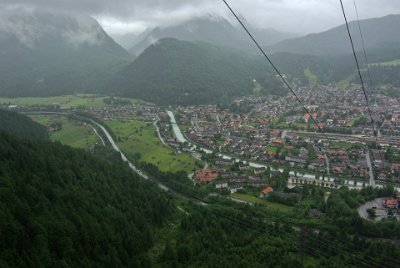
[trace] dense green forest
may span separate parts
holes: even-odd
[[[120,155],[105,147],[98,147],[91,153],[46,141],[25,139],[0,131],[0,267],[243,267],[396,267],[400,252],[399,247],[390,243],[399,237],[400,225],[392,219],[376,224],[360,219],[355,209],[364,202],[380,196],[395,195],[392,187],[374,190],[370,188],[360,191],[351,191],[347,189],[333,190],[328,201],[324,200],[325,190],[311,185],[296,190],[303,198],[295,206],[293,212],[283,212],[257,205],[237,204],[224,197],[224,193],[210,198],[207,189],[195,187],[188,179],[186,172],[162,173],[153,165],[137,160],[137,164],[149,174],[152,180],[159,181],[171,188],[169,193],[159,189],[155,183],[138,177],[120,160]],[[319,209],[322,214],[321,218],[315,218],[308,215],[310,209]],[[21,115],[13,115],[16,122],[27,120]],[[201,200],[204,205],[196,205]]]
[[[400,87],[400,66],[387,66],[382,65],[378,66],[372,66],[370,69],[371,78],[373,82],[373,86],[380,85],[389,85],[397,87]],[[397,89],[393,91],[388,91],[387,94],[390,95],[398,97],[400,93]]]
[[[6,131],[28,139],[33,139],[46,140],[50,138],[45,127],[35,122],[28,117],[21,115],[17,113],[4,110],[0,109],[0,130],[4,130]]]
[[[121,72],[106,86],[106,90],[112,89],[122,95],[135,97],[162,104],[178,104],[183,103],[187,104],[212,103],[231,100],[233,97],[251,94],[254,87],[253,79],[261,80],[264,94],[271,93],[282,94],[286,92],[281,81],[276,78],[270,67],[257,57],[248,55],[236,50],[220,47],[206,43],[181,41],[174,39],[162,39],[145,50],[134,62]]]
[[[0,267],[138,267],[148,259],[146,253],[153,244],[154,238],[154,228],[163,224],[172,210],[170,197],[158,189],[154,184],[140,179],[116,158],[105,161],[85,152],[55,143],[23,140],[1,132],[0,137],[0,231]]]

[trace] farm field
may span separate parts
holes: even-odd
[[[167,171],[176,172],[182,170],[186,171],[188,173],[192,173],[194,169],[198,169],[202,165],[198,161],[188,154],[174,154],[174,150],[163,145],[157,136],[155,128],[151,122],[135,121],[108,120],[106,123],[113,131],[116,136],[118,145],[123,152],[130,158],[134,158],[136,154],[140,154],[141,160],[154,164],[162,171],[166,172]]]
[[[50,139],[53,141],[58,141],[66,145],[77,148],[83,148],[85,149],[90,148],[100,141],[99,140],[97,135],[94,132],[89,126],[84,125],[84,123],[77,121],[68,119],[66,116],[54,115],[29,115],[32,119],[42,125],[47,126],[53,123],[60,123],[62,126],[61,130],[54,132],[50,132]]]
[[[17,105],[21,106],[26,105],[32,106],[37,105],[60,105],[60,107],[65,109],[82,106],[96,108],[102,107],[107,105],[103,100],[108,97],[94,94],[77,94],[75,95],[70,95],[51,97],[30,97],[8,98],[0,98],[0,104],[7,105]],[[133,104],[138,102],[138,100],[131,98],[119,98],[124,100],[128,100]]]

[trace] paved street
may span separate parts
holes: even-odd
[[[366,146],[366,158],[369,169],[370,183],[370,184],[374,189],[376,186],[374,176],[373,169],[370,156],[370,152],[368,146]]]

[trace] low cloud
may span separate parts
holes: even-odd
[[[59,10],[76,14],[90,15],[98,19],[104,28],[111,33],[123,34],[129,32],[139,33],[150,27],[173,25],[189,19],[207,14],[214,14],[233,20],[228,11],[221,0],[116,0],[112,1],[106,0],[2,0],[1,8],[12,6],[21,6],[43,10],[47,9],[52,11]],[[245,0],[232,0],[228,1],[237,12],[246,18],[248,22],[260,28],[274,28],[281,31],[302,33],[319,32],[343,23],[339,0],[255,0],[251,1]],[[356,0],[361,18],[368,18],[400,13],[400,0]],[[344,0],[349,19],[354,20],[355,16],[353,0]]]
[[[72,16],[69,13],[67,16],[63,13],[54,14],[42,11],[31,7],[15,6],[8,6],[7,8],[0,10],[0,32],[13,36],[24,45],[31,48],[35,47],[40,40],[45,36],[49,34],[53,36],[59,36],[72,46],[77,47],[84,44],[91,45],[100,45],[104,40],[105,36],[100,26],[97,21],[89,17],[80,15]],[[61,25],[57,25],[54,23],[60,23],[60,17],[62,17],[69,22]]]

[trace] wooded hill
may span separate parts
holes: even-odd
[[[145,50],[134,62],[121,72],[107,85],[107,89],[125,96],[134,96],[145,100],[163,104],[191,104],[210,103],[232,99],[233,97],[251,94],[254,87],[254,80],[262,80],[263,94],[282,94],[286,92],[281,83],[271,71],[270,67],[257,57],[245,54],[237,50],[220,47],[206,43],[181,41],[174,39],[162,39]]]
[[[30,118],[20,114],[0,109],[0,130],[6,131],[13,134],[27,139],[48,140],[49,136],[47,131],[45,127],[35,122]]]

